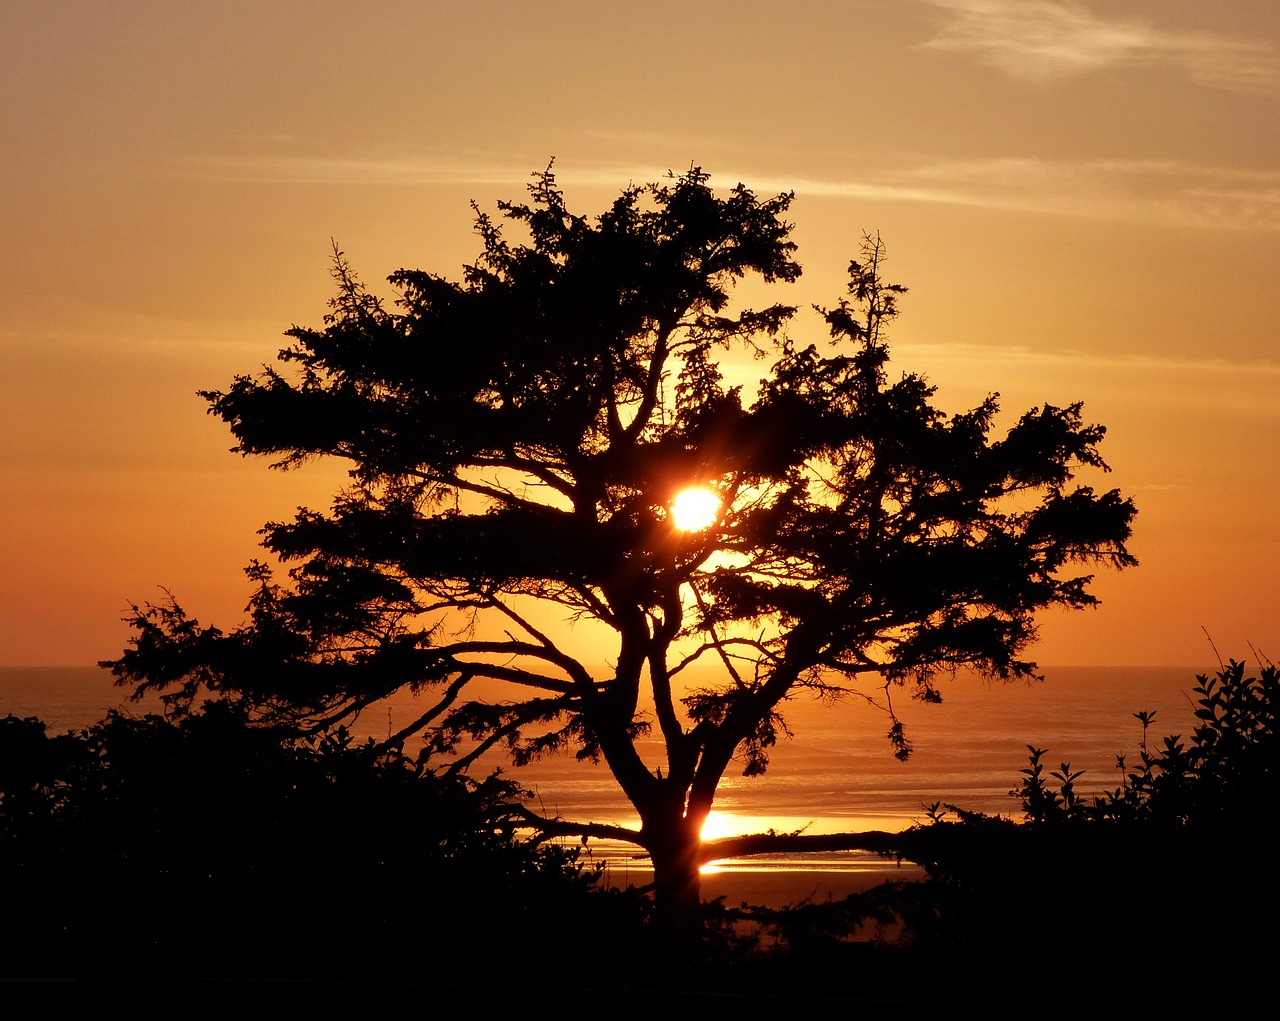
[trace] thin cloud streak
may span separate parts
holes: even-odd
[[[466,183],[506,183],[528,177],[528,169],[480,160],[467,161],[443,159],[435,156],[363,157],[291,155],[249,155],[245,156],[203,156],[181,160],[178,165],[183,176],[245,184],[287,184],[325,186],[391,186]]]
[[[1020,345],[987,345],[899,341],[894,344],[894,364],[905,371],[917,366],[928,367],[924,373],[929,378],[1003,379],[1008,389],[1020,378],[1040,388],[1046,381],[1068,382],[1087,379],[1090,392],[1096,396],[1108,391],[1122,394],[1126,404],[1211,408],[1237,416],[1273,419],[1280,414],[1280,362],[1264,359],[1242,361],[1067,350],[1039,350]]]
[[[1273,419],[1280,415],[1280,362],[1259,359],[1242,361],[1067,350],[1044,350],[1016,344],[929,343],[895,339],[890,371],[919,372],[927,379],[949,388],[958,385],[987,394],[990,380],[1000,379],[1004,390],[1043,390],[1047,383],[1074,389],[1082,381],[1088,381],[1087,392],[1096,398],[1109,391],[1113,397],[1120,392],[1127,404],[1210,407],[1236,415]],[[759,380],[760,372],[754,362],[726,365],[726,379],[750,392]]]
[[[1177,161],[1125,160],[1052,161],[1033,158],[1010,157],[985,160],[928,162],[871,169],[854,178],[780,178],[750,174],[714,173],[716,183],[743,181],[758,192],[793,191],[804,196],[945,205],[1168,226],[1268,232],[1280,231],[1280,171],[1255,171],[1185,164]],[[447,156],[425,153],[364,157],[289,155],[207,156],[183,160],[178,166],[182,175],[241,183],[327,186],[522,185],[530,181],[530,161],[510,156]],[[663,179],[672,167],[603,164],[555,166],[562,185],[616,188],[619,181],[648,182]]]
[[[1117,353],[1101,351],[1069,350],[1045,351],[1021,345],[983,345],[964,343],[935,344],[897,340],[893,346],[898,355],[909,354],[913,359],[921,355],[932,361],[993,362],[1044,369],[1064,369],[1100,375],[1134,373],[1228,381],[1242,377],[1280,386],[1280,362],[1267,359],[1233,360]]]
[[[546,155],[524,159],[508,154],[445,155],[433,152],[365,156],[257,154],[243,155],[207,155],[180,159],[176,165],[181,175],[236,183],[335,186],[406,186],[440,184],[495,184],[526,183],[531,179],[531,167],[545,166],[549,161]],[[637,174],[636,166],[601,165],[578,167],[567,173],[553,166],[558,179],[585,186],[598,185],[616,187],[620,180],[652,181],[666,176],[670,168],[652,168]]]
[[[1275,46],[1265,41],[1232,38],[1214,33],[1165,31],[1145,21],[1107,19],[1070,0],[926,0],[930,5],[948,12],[952,20],[924,47],[977,54],[981,61],[1020,78],[1040,80],[1060,78],[1123,66],[1165,66],[1179,69],[1198,85],[1240,92],[1270,93],[1280,86],[1280,67]]]
[[[871,172],[857,179],[758,180],[752,185],[763,190],[791,188],[803,196],[918,202],[1167,226],[1270,232],[1280,231],[1280,171],[1253,171],[1189,165],[1175,161],[1120,160],[1052,161],[1030,158],[1005,158],[988,160],[935,162]]]

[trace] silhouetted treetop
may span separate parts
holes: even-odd
[[[791,280],[800,274],[781,218],[790,196],[761,203],[741,185],[726,200],[715,197],[697,170],[673,184],[629,189],[593,224],[569,214],[548,170],[532,189],[535,205],[502,204],[504,217],[527,227],[533,244],[512,246],[486,215],[477,216],[485,251],[457,283],[422,271],[401,270],[390,278],[399,291],[398,310],[390,312],[359,283],[340,252],[333,271],[339,292],[323,330],[293,328],[294,345],[279,355],[299,371],[290,379],[271,369],[262,377],[239,376],[227,393],[207,392],[214,412],[230,422],[243,453],[269,454],[290,465],[318,453],[352,459],[362,479],[448,474],[472,464],[517,468],[567,496],[572,485],[566,474],[583,470],[623,440],[630,449],[670,431],[670,424],[657,418],[664,375],[676,367],[678,399],[686,414],[712,400],[728,400],[711,359],[712,348],[776,329],[793,310],[784,306],[723,316],[731,281],[752,272],[768,280]]]

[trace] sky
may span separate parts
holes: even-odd
[[[833,305],[864,231],[879,232],[889,252],[885,276],[910,288],[892,332],[893,368],[928,375],[945,410],[961,412],[995,390],[1008,411],[1083,400],[1086,419],[1107,425],[1105,479],[1136,500],[1135,570],[1098,576],[1098,610],[1045,615],[1033,658],[1046,665],[1212,665],[1221,658],[1280,655],[1280,5],[1273,0],[1079,0],[881,0],[611,4],[592,2],[83,2],[4,0],[0,19],[0,665],[79,665],[118,655],[128,639],[128,605],[172,595],[202,622],[237,625],[249,591],[240,569],[257,553],[257,529],[303,505],[326,507],[343,469],[321,464],[285,476],[227,452],[233,440],[196,395],[272,360],[291,324],[318,325],[326,309],[334,242],[371,285],[404,265],[454,276],[479,251],[469,204],[522,198],[530,174],[551,162],[573,208],[595,213],[627,185],[701,165],[719,186],[796,192],[791,217],[805,275],[777,300]]]

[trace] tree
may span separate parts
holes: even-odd
[[[934,387],[912,372],[890,381],[886,330],[906,289],[881,281],[882,242],[866,236],[845,297],[821,313],[831,336],[828,350],[794,341],[787,331],[798,310],[780,303],[754,310],[730,305],[735,281],[782,285],[800,276],[786,215],[792,195],[761,199],[743,186],[718,194],[700,169],[625,191],[594,220],[570,211],[550,169],[534,175],[528,203],[499,203],[500,220],[476,210],[481,253],[457,281],[411,269],[389,277],[399,296],[392,308],[364,287],[335,246],[336,294],[322,329],[294,327],[278,365],[201,395],[234,432],[240,454],[269,456],[283,470],[321,456],[349,462],[351,481],[326,513],[308,509],[265,527],[263,546],[292,569],[283,584],[260,562],[247,570],[256,587],[245,624],[228,634],[194,622],[173,602],[133,608],[133,646],[111,665],[120,681],[189,701],[201,687],[240,696],[266,717],[299,716],[330,725],[402,687],[435,693],[431,708],[393,740],[420,733],[442,768],[464,769],[486,750],[502,744],[518,764],[559,750],[606,763],[642,821],[639,829],[529,817],[547,833],[618,837],[643,847],[653,860],[657,906],[672,918],[698,904],[698,867],[728,846],[703,847],[699,836],[720,780],[736,759],[747,776],[765,772],[769,748],[786,732],[783,703],[802,692],[838,698],[864,678],[938,702],[937,674],[964,665],[1001,678],[1029,676],[1037,610],[1092,606],[1090,565],[1130,566],[1131,501],[1075,482],[1078,468],[1107,469],[1097,449],[1105,429],[1082,421],[1080,405],[1033,407],[996,438],[997,396],[952,417],[933,407]],[[569,653],[562,633],[543,623],[548,605],[559,620],[594,619],[612,638],[592,663]],[[738,347],[769,363],[756,394],[726,383],[720,355]],[[699,529],[682,529],[673,512],[676,495],[693,487],[711,493],[711,515]],[[636,742],[655,728],[666,748],[663,762],[646,761]],[[886,699],[896,754],[910,747]],[[715,664],[714,679],[684,682],[700,664]]]

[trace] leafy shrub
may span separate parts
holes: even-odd
[[[480,782],[433,774],[398,749],[354,744],[345,729],[311,740],[277,728],[250,725],[242,712],[226,702],[209,702],[202,710],[172,719],[114,713],[86,731],[51,736],[36,718],[0,720],[0,877],[9,893],[2,941],[7,974],[108,972],[143,960],[179,974],[299,976],[421,970],[427,960],[457,976],[494,958],[544,944],[530,934],[565,934],[586,917],[617,913],[621,926],[635,911],[615,898],[587,898],[596,876],[577,865],[576,851],[528,841],[517,835],[519,788],[498,776]]]
[[[1195,1001],[1221,1005],[1269,975],[1271,943],[1256,936],[1280,907],[1280,888],[1270,860],[1270,812],[1277,795],[1276,711],[1280,703],[1280,677],[1271,663],[1252,676],[1233,660],[1213,676],[1197,676],[1195,726],[1189,737],[1150,738],[1155,713],[1136,713],[1143,730],[1137,768],[1126,771],[1123,755],[1117,760],[1124,777],[1120,787],[1093,798],[1079,794],[1080,772],[1064,761],[1057,770],[1046,769],[1045,750],[1029,746],[1030,761],[1012,795],[1021,802],[1024,822],[972,813],[949,805],[933,805],[931,824],[902,833],[899,853],[927,867],[934,913],[917,915],[913,938],[919,947],[947,948],[978,966],[993,955],[1021,961],[1016,974],[1046,989],[1049,961],[1074,962],[1053,981],[1055,998],[1099,995],[1100,989],[1080,966],[1086,948],[1117,969],[1107,991],[1108,1003],[1124,996],[1148,1006],[1160,1000],[1186,1006]]]
[[[1195,727],[1187,742],[1179,735],[1166,736],[1153,746],[1148,735],[1157,715],[1153,712],[1134,713],[1142,727],[1138,769],[1126,773],[1125,755],[1118,756],[1117,766],[1125,777],[1120,787],[1090,800],[1080,798],[1074,788],[1079,776],[1066,762],[1048,776],[1058,782],[1056,791],[1047,781],[1041,759],[1046,752],[1028,745],[1031,755],[1020,786],[1010,793],[1021,800],[1025,816],[1032,824],[1053,825],[1068,821],[1143,822],[1164,828],[1192,830],[1253,829],[1265,820],[1265,810],[1280,792],[1280,737],[1277,733],[1277,713],[1280,709],[1280,674],[1274,664],[1266,664],[1256,675],[1247,675],[1244,664],[1233,660],[1213,676],[1197,675]]]

